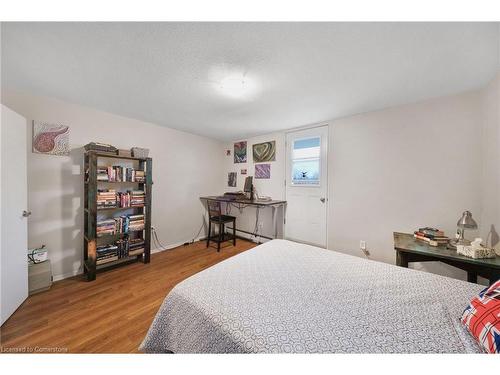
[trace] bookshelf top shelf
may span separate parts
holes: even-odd
[[[105,158],[123,159],[128,160],[145,161],[152,158],[140,158],[128,156],[122,156],[109,153],[94,151],[87,151],[87,154],[92,154],[98,157]]]

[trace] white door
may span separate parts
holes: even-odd
[[[27,232],[27,219],[22,212],[27,209],[27,124],[26,119],[3,105],[1,111],[1,130],[0,134],[1,160],[1,170],[0,174],[1,182],[1,235],[0,239],[1,265],[1,325],[6,321],[28,296]]]
[[[286,221],[285,238],[292,240],[327,248],[327,198],[328,194],[327,161],[328,125],[287,133],[287,142],[286,181],[285,181],[287,205],[286,212]]]

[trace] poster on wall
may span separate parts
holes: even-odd
[[[69,155],[69,126],[64,125],[37,121],[33,121],[33,126],[32,149],[34,153],[37,153],[53,155],[65,156]]]
[[[269,164],[256,164],[255,167],[255,173],[254,175],[256,179],[270,179],[270,175],[271,165]]]
[[[276,159],[276,141],[269,141],[271,142],[266,142],[253,145],[253,159],[254,163],[266,162],[275,161]]]
[[[231,187],[236,187],[237,175],[237,173],[235,172],[229,172],[228,175],[228,186]]]
[[[246,141],[243,141],[239,142],[235,142],[234,145],[234,163],[246,163],[247,161],[247,143]]]
[[[245,168],[246,169],[241,169],[240,173],[243,175],[246,175],[247,173],[247,169]]]

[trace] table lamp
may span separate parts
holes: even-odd
[[[464,211],[461,218],[457,221],[458,233],[458,238],[449,242],[455,249],[457,244],[462,245],[470,245],[470,241],[464,238],[465,229],[476,229],[478,228],[477,224],[473,218],[470,211]]]

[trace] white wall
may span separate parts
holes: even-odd
[[[2,94],[2,103],[27,118],[30,124],[34,120],[52,121],[70,125],[70,141],[71,153],[69,157],[43,155],[31,153],[31,129],[28,138],[28,170],[29,208],[33,213],[29,220],[28,246],[33,247],[46,243],[53,266],[53,272],[56,279],[69,276],[81,272],[83,249],[83,145],[95,141],[113,144],[118,148],[129,149],[133,146],[150,148],[150,155],[153,159],[153,195],[152,224],[157,229],[160,239],[164,245],[180,244],[193,238],[201,225],[205,214],[204,208],[199,199],[199,195],[220,193],[223,157],[221,142],[140,121],[50,99],[4,90]]]
[[[483,96],[483,111],[482,156],[483,162],[481,186],[482,194],[481,235],[484,240],[488,240],[488,246],[495,246],[500,255],[500,157],[500,72],[491,83],[484,89]]]
[[[245,177],[250,176],[254,176],[255,166],[253,162],[252,147],[254,144],[276,140],[276,161],[270,162],[271,166],[271,179],[253,179],[254,186],[259,196],[269,196],[276,200],[284,199],[285,159],[285,134],[281,132],[245,139],[247,142],[247,163],[234,163],[234,142],[224,143],[224,155],[226,150],[231,150],[231,156],[225,156],[224,169],[224,183],[222,192],[243,190],[244,186]],[[248,207],[241,211],[231,207],[231,215],[237,216],[237,228],[253,233],[255,228],[256,212],[254,207]],[[272,218],[272,208],[266,208],[260,210],[259,221],[262,225],[258,233],[270,237],[274,236]],[[230,172],[237,172],[237,188],[228,187],[227,182],[227,174]],[[283,218],[281,214],[278,215],[278,225],[279,233],[281,233]],[[247,169],[247,175],[241,175],[241,169]],[[267,239],[256,237],[255,239],[264,243]],[[242,233],[237,233],[242,236],[249,238],[255,238]]]
[[[470,210],[478,221],[481,214],[481,149],[482,93],[478,91],[423,102],[337,120],[332,122],[329,174],[331,179],[329,237],[329,248],[360,256],[359,241],[366,240],[372,259],[395,263],[395,253],[393,249],[393,231],[412,232],[420,226],[431,226],[443,229],[448,235],[453,236],[456,229],[456,223],[464,210]],[[465,278],[465,273],[443,264],[423,264],[416,267],[451,276]]]

